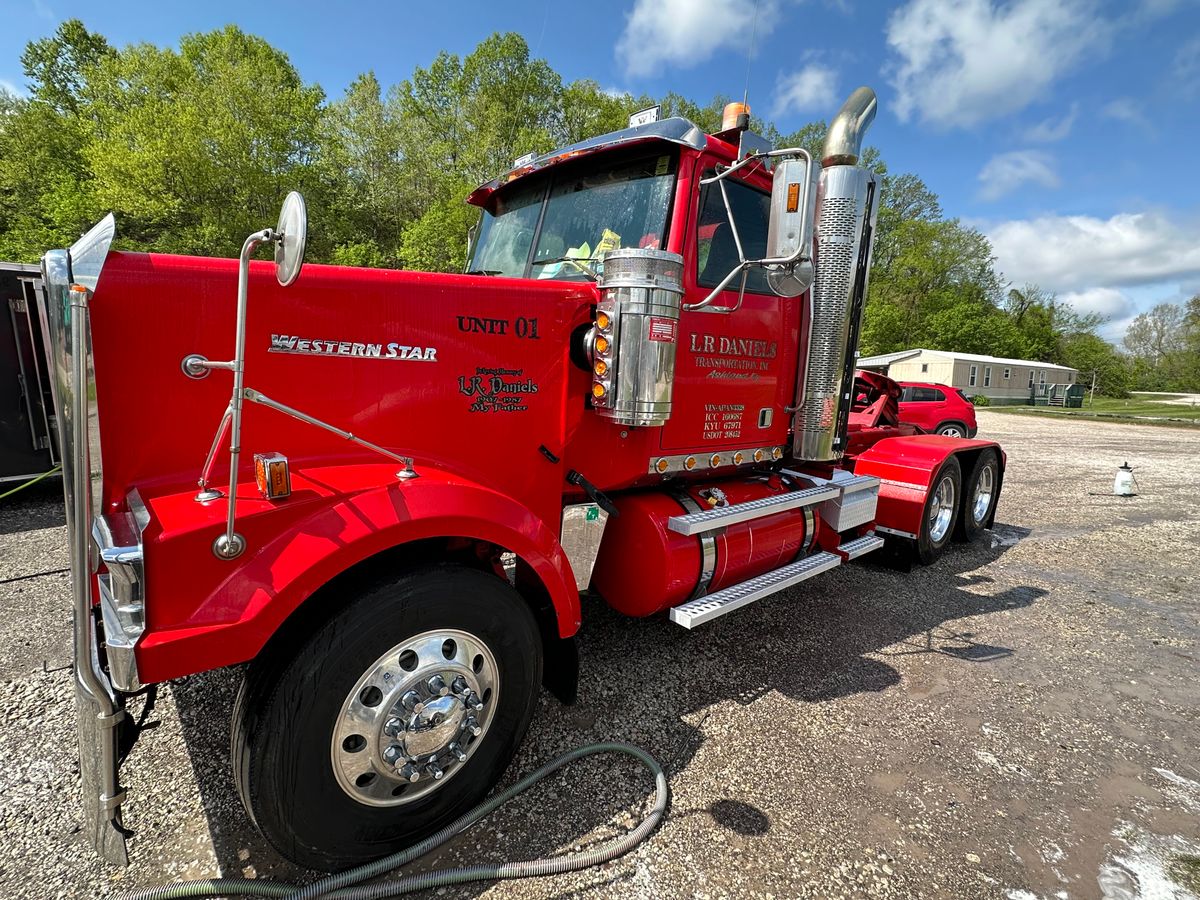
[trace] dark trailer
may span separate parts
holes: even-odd
[[[57,450],[52,439],[54,428],[51,388],[44,349],[44,325],[40,317],[41,272],[38,266],[0,261],[0,482],[28,480],[53,468],[58,462]]]

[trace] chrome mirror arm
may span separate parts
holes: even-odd
[[[812,257],[811,246],[800,245],[794,253],[785,257],[771,257],[755,260],[747,260],[727,192],[725,178],[753,162],[768,158],[791,156],[802,157],[805,163],[805,175],[800,196],[806,204],[811,190],[813,163],[811,154],[801,146],[750,154],[727,168],[721,168],[713,175],[700,180],[701,185],[717,183],[720,188],[725,209],[740,262],[727,275],[704,299],[696,303],[683,305],[683,310],[694,311],[705,309],[709,311],[727,314],[737,311],[743,303],[749,269],[753,267],[767,268],[772,267],[788,268],[800,262],[811,262]],[[742,278],[738,300],[735,306],[725,307],[712,305],[717,296],[740,274]]]

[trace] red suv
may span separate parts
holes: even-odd
[[[899,402],[899,416],[901,422],[915,425],[926,432],[955,437],[974,437],[977,432],[975,407],[960,390],[942,384],[928,383],[899,382],[902,392]]]

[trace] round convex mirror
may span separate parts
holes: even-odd
[[[279,237],[275,247],[275,258],[278,283],[285,287],[291,284],[298,276],[302,266],[305,249],[307,220],[305,201],[300,193],[293,191],[288,194],[283,203],[276,230]]]

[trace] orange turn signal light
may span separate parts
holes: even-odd
[[[258,488],[264,497],[273,500],[286,498],[291,492],[289,467],[287,457],[279,453],[258,453],[254,457],[256,481]]]

